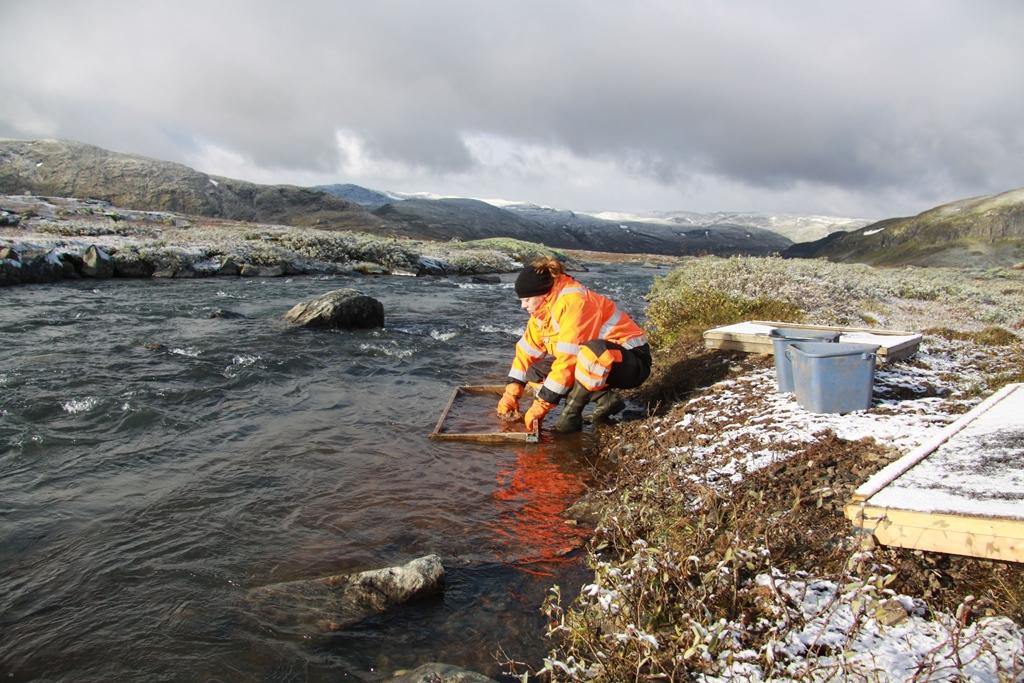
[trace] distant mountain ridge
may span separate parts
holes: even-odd
[[[609,220],[589,214],[529,204],[510,204],[505,206],[506,210],[523,216],[578,241],[598,245],[590,248],[608,252],[615,239],[627,239],[638,246],[638,251],[661,254],[722,255],[736,254],[766,255],[782,251],[792,243],[789,239],[772,232],[753,227],[724,225],[693,227],[681,226],[669,221],[657,220]]]
[[[676,211],[672,212],[660,212],[654,215],[676,223],[701,227],[724,225],[755,227],[777,233],[795,242],[804,242],[816,240],[838,231],[849,231],[858,229],[873,222],[869,219],[816,215],[786,214],[766,214],[750,212],[722,212],[700,213]]]
[[[883,266],[902,265],[933,266],[1004,266],[1024,261],[1024,188],[993,195],[965,199],[938,206],[911,217],[885,219],[851,232],[838,232],[813,242],[795,244],[783,252],[783,256],[795,258],[823,257],[835,261],[864,263]]]
[[[560,232],[479,200],[460,198],[410,199],[395,201],[375,210],[373,214],[390,222],[404,225],[409,232],[423,238],[438,240],[447,240],[455,237],[464,241],[499,236],[511,236],[533,242],[542,242],[548,246],[570,248],[588,248],[576,239],[568,239]]]
[[[106,150],[95,146],[67,140],[0,140],[0,193],[101,199],[125,208],[175,212],[199,216],[335,230],[358,230],[379,235],[434,240],[469,240],[506,236],[562,248],[628,253],[646,253],[670,255],[764,255],[781,252],[793,244],[788,238],[754,224],[756,214],[730,222],[725,217],[741,214],[690,214],[682,211],[651,218],[619,215],[597,216],[527,204],[459,198],[440,198],[378,191],[347,183],[308,188],[285,185],[262,185],[199,172],[184,165]],[[774,217],[757,216],[757,221],[768,226]]]
[[[717,218],[710,219],[698,229],[680,228],[675,221],[658,218],[633,217],[629,219],[610,220],[588,214],[524,203],[502,202],[452,197],[432,197],[374,190],[353,184],[318,186],[338,196],[374,209],[375,214],[390,221],[405,223],[412,234],[433,239],[480,239],[496,231],[561,248],[674,255],[691,254],[738,254],[761,255],[779,252],[788,247],[792,241],[771,231],[752,226],[716,224]]]
[[[0,140],[0,194],[24,194],[101,199],[120,207],[144,210],[162,210],[209,217],[331,229],[384,230],[386,225],[362,207],[320,191],[288,185],[262,185],[201,173],[181,164],[114,152],[91,145],[65,140]]]
[[[653,212],[649,215],[635,215],[611,212],[593,213],[556,209],[531,203],[478,198],[478,200],[506,210],[525,215],[546,225],[595,220],[589,225],[617,227],[622,224],[650,225],[655,224],[689,226],[695,228],[754,228],[776,233],[793,242],[804,242],[819,239],[833,232],[854,230],[873,222],[868,219],[815,215],[787,214],[767,214],[751,212],[717,212],[703,213],[684,211]],[[353,184],[320,185],[315,187],[373,210],[388,204],[410,199],[435,200],[454,199],[458,197],[445,197],[376,190]]]
[[[659,224],[624,224],[579,217],[571,212],[558,216],[528,215],[471,199],[402,199],[396,194],[378,192],[352,185],[324,186],[330,190],[282,185],[261,185],[199,172],[184,165],[106,150],[92,145],[66,140],[0,140],[0,193],[100,199],[124,208],[175,212],[199,216],[337,230],[358,230],[384,236],[439,240],[509,237],[558,247],[627,253],[688,254],[765,254],[779,252],[791,243],[783,237],[765,231],[721,228],[692,231]],[[370,204],[391,200],[371,211],[358,203],[335,196],[334,191]]]

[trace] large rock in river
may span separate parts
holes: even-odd
[[[309,302],[297,304],[285,314],[285,320],[306,327],[319,328],[336,327],[354,329],[384,327],[384,312],[382,303],[353,289],[339,289],[327,293]]]
[[[339,630],[398,604],[433,594],[442,589],[444,570],[439,556],[431,554],[411,561],[404,565],[355,573],[273,584],[253,589],[248,594],[249,603],[258,615],[272,622],[275,627],[294,633],[305,634],[326,633]]]

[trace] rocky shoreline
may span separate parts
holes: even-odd
[[[429,242],[376,236],[356,232],[323,230],[195,217],[174,213],[120,209],[105,201],[16,195],[0,196],[0,286],[47,283],[86,278],[126,278],[277,277],[297,275],[342,274],[428,276],[477,276],[515,271],[532,254],[554,253],[578,267],[570,256],[536,245],[515,240],[489,240],[479,245],[469,242]]]

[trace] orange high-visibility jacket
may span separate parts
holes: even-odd
[[[531,365],[548,354],[555,356],[551,370],[537,394],[538,398],[555,404],[573,387],[577,360],[581,344],[598,339],[614,342],[628,349],[637,348],[648,343],[645,333],[625,312],[619,310],[613,301],[586,288],[568,275],[562,275],[555,279],[554,285],[541,307],[529,320],[524,334],[516,345],[516,352],[509,375],[510,380],[526,383],[526,372]]]

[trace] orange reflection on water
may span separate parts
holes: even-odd
[[[563,513],[584,491],[585,485],[579,473],[567,471],[557,464],[555,444],[541,444],[516,450],[516,460],[513,466],[499,472],[493,497],[500,512],[498,521],[488,525],[500,545],[504,547],[503,560],[525,572],[550,577],[552,572],[545,570],[543,565],[574,562],[569,556],[590,534],[590,529],[567,523]]]

